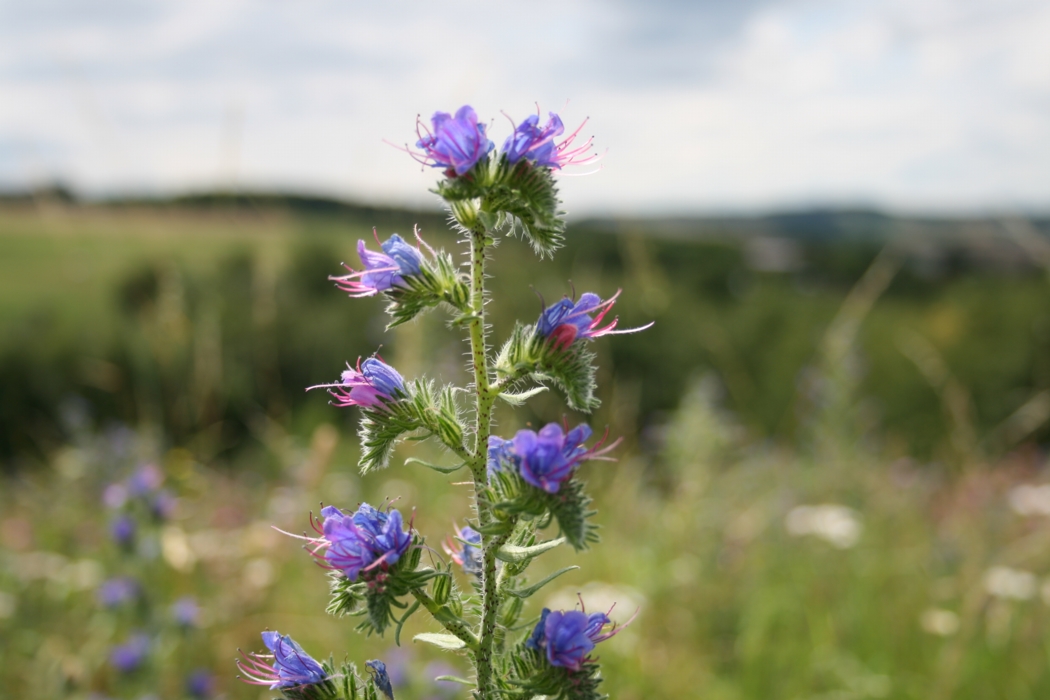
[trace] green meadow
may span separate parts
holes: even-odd
[[[742,232],[740,222],[578,221],[554,262],[538,260],[524,243],[509,237],[495,248],[490,319],[495,342],[565,293],[624,291],[614,310],[624,328],[656,321],[652,330],[597,341],[601,407],[586,421],[624,439],[614,463],[592,462],[582,470],[595,495],[603,543],[579,557],[556,550],[538,560],[536,577],[574,563],[582,567],[550,584],[533,602],[567,608],[582,600],[633,624],[599,647],[607,693],[617,699],[705,698],[709,700],[1034,699],[1050,696],[1050,498],[1046,447],[1050,440],[1050,239],[1038,224],[945,221],[823,236],[803,219],[785,227]],[[278,628],[313,653],[356,662],[379,657],[398,669],[397,699],[463,697],[462,687],[430,679],[467,672],[458,658],[412,644],[412,635],[431,630],[420,617],[407,622],[399,640],[363,638],[351,620],[326,616],[327,578],[298,541],[271,528],[301,534],[321,501],[346,507],[395,497],[440,558],[440,543],[467,514],[463,478],[402,464],[406,458],[448,459],[408,442],[384,473],[358,476],[355,411],[336,409],[305,387],[335,380],[344,364],[378,351],[405,374],[464,380],[466,348],[439,311],[386,334],[379,299],[347,299],[326,279],[356,260],[357,239],[409,233],[415,223],[434,247],[456,246],[438,214],[217,199],[102,206],[47,201],[5,204],[0,221],[0,696],[16,698],[185,698],[189,672],[207,671],[217,696],[259,699],[273,694],[236,681],[235,649],[259,650],[259,631]],[[103,494],[145,462],[159,465],[177,502],[163,519],[141,511],[139,537],[123,552],[110,538],[117,511],[103,504]],[[552,392],[495,415],[502,433],[572,415]],[[148,661],[129,675],[114,670],[110,651],[140,630],[152,638]],[[104,580],[133,575],[143,587],[134,601],[108,608],[99,599]],[[173,623],[169,606],[184,595],[197,599],[200,617],[188,627]]]

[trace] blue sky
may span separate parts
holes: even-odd
[[[603,156],[599,173],[562,179],[565,198],[573,212],[644,214],[765,210],[821,205],[867,205],[912,212],[1050,210],[1050,2],[1027,0],[741,0],[737,2],[612,0],[391,2],[239,0],[96,0],[0,0],[0,187],[20,187],[62,179],[86,194],[163,193],[218,187],[297,189],[379,203],[426,204],[435,175],[384,143],[413,140],[415,115],[473,104],[499,144],[510,127],[503,111],[518,120],[537,107],[559,111],[571,126],[583,120]]]

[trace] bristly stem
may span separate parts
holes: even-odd
[[[484,229],[471,231],[471,308],[472,316],[469,326],[469,335],[476,393],[474,445],[469,465],[474,479],[476,504],[479,522],[483,528],[491,522],[489,507],[478,495],[488,486],[487,461],[488,442],[491,431],[492,409],[496,393],[491,386],[484,314],[485,296],[485,247],[488,236]],[[496,573],[496,554],[505,537],[483,536],[482,589],[482,617],[479,643],[476,655],[477,697],[485,700],[496,697],[492,687],[493,677],[492,651],[496,621],[499,607],[498,584]]]

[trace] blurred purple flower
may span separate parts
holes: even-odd
[[[606,613],[587,614],[582,611],[552,611],[544,607],[539,621],[526,643],[527,647],[543,652],[551,665],[567,668],[574,671],[579,671],[585,659],[596,644],[613,636],[622,628],[614,626],[605,632],[604,628],[612,622]]]
[[[383,252],[375,252],[368,249],[363,239],[358,241],[358,254],[364,269],[358,272],[344,263],[351,274],[328,278],[334,281],[339,289],[348,293],[353,297],[364,297],[388,290],[396,286],[404,286],[404,276],[420,275],[423,258],[419,250],[408,243],[396,233],[380,245]]]
[[[196,669],[186,678],[186,691],[192,697],[201,700],[206,700],[214,696],[215,692],[215,676],[209,671],[205,669]]]
[[[565,297],[542,311],[536,325],[536,331],[539,336],[550,340],[555,348],[564,350],[569,347],[578,339],[591,339],[613,334],[622,334],[638,332],[651,327],[653,323],[633,329],[615,330],[618,322],[618,317],[604,327],[600,327],[604,318],[620,294],[620,289],[612,297],[604,301],[596,294],[588,292],[582,295],[578,301]]]
[[[104,505],[108,508],[113,509],[118,509],[124,506],[127,501],[128,495],[127,489],[123,484],[117,483],[108,484],[103,493],[102,500]]]
[[[158,489],[164,480],[164,475],[160,468],[151,463],[140,466],[129,478],[127,482],[127,486],[131,495],[136,496],[143,496]]]
[[[153,497],[150,503],[150,509],[156,519],[164,521],[169,519],[174,515],[178,502],[176,497],[168,489],[162,489]]]
[[[134,540],[137,529],[137,523],[130,515],[122,514],[112,521],[110,531],[112,538],[117,544],[125,547],[129,546]]]
[[[465,573],[481,576],[483,560],[483,553],[481,548],[482,540],[482,535],[469,526],[465,526],[461,529],[456,525],[456,539],[449,537],[443,544],[443,549],[452,558],[454,562],[461,566]]]
[[[494,148],[493,142],[487,138],[485,124],[479,124],[475,111],[467,104],[459,109],[454,117],[448,113],[436,112],[432,118],[433,131],[428,130],[421,123],[417,121],[417,134],[420,138],[415,145],[423,150],[423,155],[409,151],[418,161],[430,166],[442,168],[458,176],[465,174],[482,158]]]
[[[604,442],[605,436],[589,450],[582,445],[591,435],[591,429],[584,423],[565,433],[559,423],[549,423],[537,433],[527,429],[518,431],[512,441],[512,449],[519,473],[526,482],[549,493],[556,493],[562,484],[570,478],[575,469],[583,460],[602,459],[604,455],[618,445],[618,440],[604,449],[598,450]]]
[[[504,463],[508,461],[516,464],[516,458],[513,451],[513,442],[510,440],[505,440],[495,435],[491,435],[488,442],[487,465],[487,471],[491,474],[501,471]]]
[[[194,627],[198,625],[200,614],[200,608],[195,598],[191,596],[185,596],[180,598],[171,605],[171,614],[176,623],[183,627]]]
[[[96,597],[99,603],[105,607],[112,608],[134,600],[140,595],[140,586],[137,580],[132,577],[122,576],[109,579],[102,583],[96,593]]]
[[[384,409],[386,403],[397,400],[404,392],[404,380],[394,368],[375,357],[371,357],[361,362],[359,357],[357,369],[350,367],[342,373],[340,382],[313,386],[306,389],[328,388],[330,393],[335,399],[334,404],[340,407],[356,406]]]
[[[147,635],[140,633],[134,635],[123,644],[113,647],[110,652],[110,662],[112,666],[122,673],[129,673],[139,668],[144,662],[149,652],[150,646],[150,640]]]
[[[242,659],[237,661],[238,667],[245,676],[245,682],[255,685],[268,685],[271,690],[319,683],[327,679],[327,674],[318,662],[311,657],[289,636],[273,631],[264,631],[262,635],[263,642],[273,655],[261,655],[256,653],[242,654]],[[268,662],[272,659],[272,665]]]

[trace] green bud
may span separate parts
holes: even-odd
[[[432,594],[435,601],[440,605],[444,605],[449,601],[452,586],[451,579],[451,574],[447,575],[440,575],[435,577],[432,588]]]

